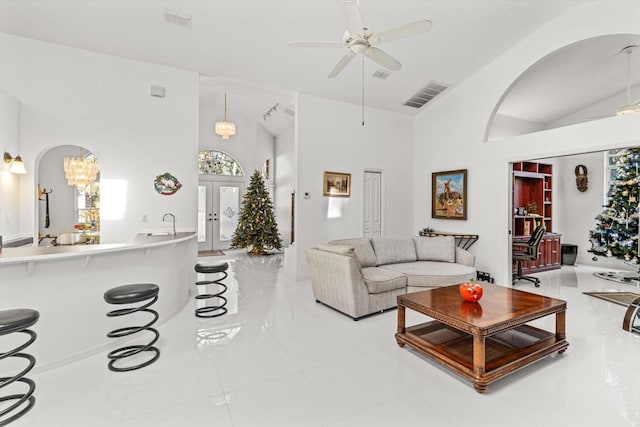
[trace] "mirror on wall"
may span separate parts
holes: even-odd
[[[65,159],[84,159],[90,162],[97,162],[96,158],[90,151],[83,147],[72,145],[64,145],[52,148],[43,155],[38,165],[38,226],[39,246],[45,246],[61,244],[99,243],[100,219],[100,185],[99,172],[94,182],[87,185],[70,185],[65,172]]]

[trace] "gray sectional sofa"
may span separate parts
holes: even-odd
[[[306,250],[306,257],[310,270],[312,286],[315,300],[352,317],[355,321],[364,316],[397,306],[397,296],[403,294],[440,286],[461,283],[475,277],[475,257],[469,252],[456,246],[453,236],[439,237],[384,237],[378,237],[335,240]]]

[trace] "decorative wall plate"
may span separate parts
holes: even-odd
[[[176,193],[182,186],[178,179],[166,171],[165,173],[157,176],[154,181],[154,185],[155,189],[159,194],[166,195],[172,195]]]

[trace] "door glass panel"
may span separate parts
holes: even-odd
[[[197,221],[197,242],[205,242],[206,240],[206,186],[198,186],[198,205],[197,209],[198,214]]]
[[[221,186],[219,192],[220,199],[219,232],[219,241],[230,241],[237,227],[238,222],[239,202],[239,187],[229,187]]]

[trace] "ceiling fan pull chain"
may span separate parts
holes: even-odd
[[[362,126],[366,125],[365,124],[364,119],[364,53],[362,56]]]

